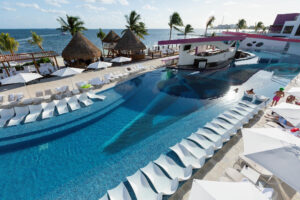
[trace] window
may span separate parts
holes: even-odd
[[[184,47],[184,51],[190,50],[191,49],[191,45],[185,45]]]
[[[295,36],[300,36],[300,25],[299,25],[297,30],[295,34]]]
[[[292,31],[294,26],[285,26],[283,32],[285,34],[290,34]]]
[[[256,47],[260,47],[263,46],[264,43],[262,42],[260,42],[256,44]]]
[[[251,43],[247,43],[247,46],[251,47],[253,45]]]

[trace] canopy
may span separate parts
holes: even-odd
[[[189,200],[245,200],[268,200],[268,198],[257,189],[252,183],[248,182],[222,182],[210,181],[198,180],[194,179]]]
[[[128,62],[132,60],[131,58],[125,57],[118,57],[113,59],[112,58],[111,62],[121,63],[124,62]]]
[[[51,74],[51,75],[55,76],[64,77],[73,75],[81,73],[83,70],[84,72],[84,69],[74,68],[68,67],[66,68],[65,68],[58,70]]]
[[[299,182],[300,178],[300,139],[286,132],[279,129],[273,128],[246,128],[242,130],[244,145],[244,155],[269,171],[274,175],[296,190],[296,191],[300,192],[300,186]]]
[[[39,74],[35,73],[17,73],[19,74],[3,79],[2,81],[1,79],[1,84],[3,85],[10,84],[21,83],[25,83],[44,77]]]
[[[276,113],[284,118],[295,126],[297,127],[300,126],[300,106],[298,105],[286,103],[280,103],[280,104],[276,106],[271,108]]]
[[[102,69],[112,66],[112,63],[99,61],[98,62],[92,63],[86,68],[90,69]]]
[[[300,87],[293,87],[289,90],[285,92],[289,94],[291,95],[295,95],[293,96],[300,98]]]

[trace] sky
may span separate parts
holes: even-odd
[[[168,28],[168,23],[169,17],[174,11],[178,12],[183,20],[184,24],[190,24],[195,28],[204,28],[207,20],[209,16],[214,15],[216,19],[213,25],[226,24],[236,24],[239,19],[243,18],[247,21],[247,25],[254,25],[257,21],[261,21],[266,25],[271,25],[278,13],[295,13],[300,12],[300,0],[0,0],[0,28],[57,28],[60,24],[55,20],[60,16],[64,17],[66,14],[80,17],[85,23],[85,27],[90,28],[124,28],[125,22],[124,15],[129,14],[131,10],[135,10],[141,15],[142,19],[146,24],[147,28]]]

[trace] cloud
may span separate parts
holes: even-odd
[[[152,6],[149,4],[147,4],[142,7],[142,8],[146,10],[157,10],[157,7]]]
[[[119,0],[119,3],[122,5],[129,5],[129,2],[126,0]]]
[[[85,4],[81,6],[76,6],[78,7],[82,7],[86,8],[90,10],[98,11],[102,11],[106,9],[107,8],[95,6],[90,4]]]
[[[237,4],[237,2],[231,1],[227,1],[226,3],[225,1],[223,5],[225,6],[229,6]]]
[[[50,5],[56,6],[57,7],[61,7],[61,4],[69,4],[69,1],[67,0],[45,0],[46,3]]]
[[[16,11],[16,9],[15,8],[7,7],[2,7],[1,9],[8,11]]]
[[[111,4],[115,3],[115,0],[82,0],[88,3],[97,3],[95,2],[106,4]]]
[[[46,13],[64,14],[66,14],[66,12],[62,10],[47,9],[41,8],[38,4],[34,3],[22,3],[18,2],[20,3],[16,3],[17,6],[25,8],[33,8],[39,11]]]

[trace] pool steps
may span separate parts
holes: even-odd
[[[230,137],[234,136],[237,132],[240,129],[261,110],[266,106],[266,102],[270,99],[264,98],[265,99],[258,104],[244,100],[239,101],[237,106],[221,114],[209,123],[195,132],[185,139],[171,147],[170,150],[174,152],[179,159],[183,166],[178,165],[170,156],[162,154],[158,159],[153,162],[152,161],[145,167],[138,170],[134,175],[127,177],[128,182],[131,187],[136,198],[144,200],[147,199],[162,199],[162,195],[170,195],[174,193],[178,187],[178,182],[185,181],[191,177],[192,173],[192,169],[200,169],[204,164],[206,159],[212,157],[215,150],[221,149],[224,143],[230,140]],[[115,196],[119,196],[118,200],[129,200],[132,198],[126,194],[127,190],[119,185],[115,189],[111,190],[98,200],[104,200],[108,198],[108,195],[113,200]],[[125,188],[125,186],[122,181],[121,183]],[[150,187],[150,183],[154,188]]]

